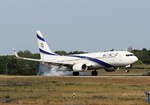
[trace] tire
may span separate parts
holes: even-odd
[[[130,70],[125,70],[126,73],[130,72]]]
[[[73,72],[73,76],[79,76],[79,72]]]
[[[93,76],[97,76],[98,74],[98,72],[96,71],[92,71],[91,74]]]

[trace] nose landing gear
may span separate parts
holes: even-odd
[[[131,71],[128,69],[125,70],[126,74],[127,73]]]

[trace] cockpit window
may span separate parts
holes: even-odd
[[[126,56],[134,56],[134,54],[126,54]]]
[[[115,57],[119,54],[117,53],[105,53],[107,54],[103,54],[104,59],[105,58]]]

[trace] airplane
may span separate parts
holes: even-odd
[[[104,68],[107,72],[113,72],[117,70],[118,68],[122,67],[126,67],[126,72],[129,72],[129,68],[139,59],[132,53],[127,51],[114,51],[100,52],[90,53],[80,54],[76,54],[64,56],[57,55],[56,53],[52,52],[40,31],[38,31],[40,30],[36,31],[37,38],[40,55],[41,58],[40,59],[36,59],[20,57],[17,53],[16,50],[14,50],[15,56],[19,59],[31,61],[39,62],[48,66],[52,65],[61,66],[59,67],[63,66],[69,68],[72,72],[73,70],[73,76],[78,76],[79,74],[79,72],[84,72],[88,70],[91,70],[91,75],[93,76],[97,76],[98,74],[97,70],[100,69]]]

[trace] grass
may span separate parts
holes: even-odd
[[[90,77],[51,77],[29,76],[30,77],[22,76],[1,76],[0,79],[0,104],[3,105],[149,105],[146,96],[144,92],[149,90],[150,84],[150,78],[148,77],[102,77],[98,78]],[[76,97],[72,99],[72,95],[74,91],[76,93]]]
[[[150,105],[147,101],[147,96],[146,98],[145,91],[150,91],[150,77],[52,77],[32,76],[0,76],[0,105]],[[150,66],[148,65],[137,65],[133,67],[133,68],[129,73],[125,73],[124,69],[119,70],[115,72],[107,72],[104,70],[99,70],[99,75],[141,75],[148,74],[150,71]],[[72,94],[75,92],[76,93],[76,97],[72,98]]]

